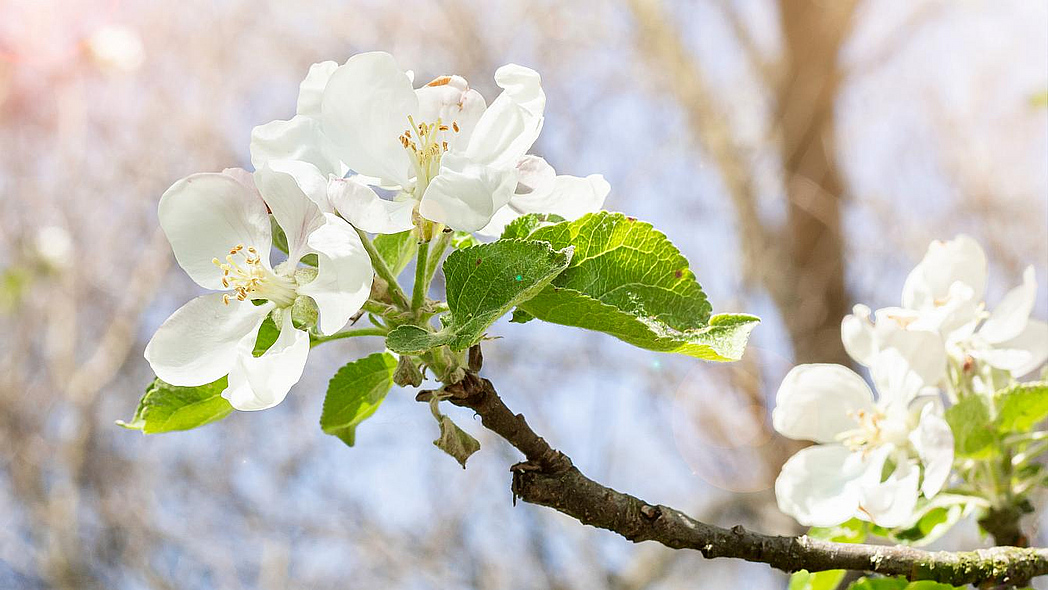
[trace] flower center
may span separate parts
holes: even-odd
[[[850,411],[846,414],[858,423],[856,428],[840,433],[837,437],[842,444],[854,452],[869,450],[870,448],[889,443],[899,444],[906,440],[906,432],[900,430],[893,421],[887,420],[887,416],[879,410],[872,411],[860,410],[858,411]]]
[[[291,306],[296,298],[296,283],[290,278],[275,273],[261,263],[261,258],[254,247],[245,248],[243,244],[236,244],[225,258],[226,262],[222,263],[217,257],[211,261],[223,271],[222,285],[232,291],[223,295],[223,301],[227,304],[234,298],[240,301],[251,300],[269,300],[281,308]]]
[[[439,117],[435,123],[414,123],[413,116],[408,116],[409,127],[399,138],[400,142],[410,155],[416,178],[416,197],[420,198],[431,180],[439,173],[440,160],[444,152],[448,151],[448,143],[445,139],[445,133],[449,132],[458,133],[460,130],[457,122],[452,122],[451,126],[445,125]]]

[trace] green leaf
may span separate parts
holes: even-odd
[[[374,238],[373,243],[376,249],[385,263],[395,275],[399,275],[417,253],[418,242],[413,233],[413,229],[395,234],[379,234]]]
[[[570,222],[543,225],[542,220],[527,215],[508,225],[505,235],[549,242],[555,248],[576,247],[569,267],[554,279],[550,286],[520,306],[524,312],[544,321],[605,332],[641,348],[664,352],[675,352],[713,361],[739,360],[750,333],[760,320],[754,316],[743,314],[724,314],[711,317],[711,306],[684,257],[668,239],[649,224],[617,213],[598,212]]]
[[[393,376],[398,360],[390,353],[376,353],[346,364],[330,380],[321,415],[320,426],[325,433],[338,437],[351,447],[355,444],[355,428],[376,411],[393,385]]]
[[[933,505],[926,507],[924,512],[913,526],[905,529],[891,531],[888,538],[896,542],[920,546],[929,544],[940,538],[964,517],[964,506],[956,504],[948,505]]]
[[[959,400],[959,402],[946,410],[945,416],[954,436],[955,444],[955,452],[958,457],[984,458],[993,453],[996,435],[994,426],[991,420],[989,408],[983,398],[977,395],[967,395]]]
[[[386,343],[388,348],[399,353],[417,353],[447,344],[454,350],[462,350],[478,342],[490,325],[503,315],[547,286],[568,264],[571,258],[571,248],[556,250],[546,242],[519,240],[500,240],[452,252],[443,264],[450,317],[444,327],[436,334],[418,326],[407,325],[399,326],[388,334]]]
[[[866,538],[867,524],[857,518],[853,518],[848,521],[832,527],[813,527],[809,529],[807,536],[821,540],[843,543],[862,543]]]
[[[452,247],[457,250],[466,248],[482,244],[482,242],[475,237],[472,233],[460,231],[455,231],[452,236],[451,241]]]
[[[433,444],[454,458],[464,468],[469,457],[480,449],[480,444],[475,438],[460,428],[446,415],[440,415],[438,419],[440,431],[438,439],[433,441]]]
[[[285,254],[289,254],[289,248],[285,232],[280,226],[275,217],[270,214],[272,245]]]
[[[279,336],[281,330],[276,325],[271,316],[267,316],[261,325],[256,340],[254,348],[252,352],[253,356],[258,357],[265,353],[275,342]]]
[[[173,386],[156,378],[148,387],[145,394],[141,399],[132,419],[128,422],[117,421],[118,425],[130,429],[139,430],[146,434],[152,434],[182,430],[187,430],[220,420],[233,412],[233,407],[220,395],[227,388],[227,378],[223,377],[209,384],[193,387]]]
[[[997,428],[1003,432],[1026,432],[1031,430],[1035,424],[1048,418],[1048,382],[1034,382],[1030,383],[1019,383],[995,393],[995,405],[997,409]]]
[[[502,233],[501,239],[523,239],[528,237],[532,233],[539,228],[545,226],[566,221],[565,218],[555,214],[539,214],[531,213],[520,217],[507,224]]]
[[[533,316],[519,308],[516,308],[513,312],[509,321],[512,323],[519,323],[523,324],[536,318]]]
[[[866,523],[854,517],[853,519],[832,527],[811,527],[806,536],[817,539],[841,543],[861,543],[866,539]],[[793,574],[790,579],[789,590],[835,590],[847,573],[843,570],[830,570],[812,573],[805,570],[802,570]]]
[[[788,590],[835,590],[846,574],[846,570],[830,570],[811,573],[806,570],[801,570],[791,575]]]
[[[880,577],[868,578],[864,577],[857,580],[849,586],[847,590],[955,590],[954,586],[929,580],[910,582],[902,577]],[[964,587],[955,587],[959,589]]]

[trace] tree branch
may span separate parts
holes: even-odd
[[[1048,549],[1001,547],[965,552],[930,552],[903,546],[894,547],[826,542],[803,536],[795,537],[771,536],[749,531],[740,526],[726,529],[702,523],[673,508],[649,504],[633,496],[616,491],[589,479],[575,467],[569,457],[554,449],[528,425],[522,415],[513,413],[500,398],[491,383],[473,372],[479,368],[479,354],[471,351],[471,370],[461,382],[443,387],[450,403],[471,409],[480,417],[483,425],[500,436],[525,455],[526,461],[512,466],[512,489],[515,499],[552,508],[589,525],[615,532],[634,542],[652,540],[672,548],[699,550],[706,558],[729,557],[767,564],[782,571],[843,569],[904,576],[911,580],[931,580],[956,585],[989,583],[1023,585],[1034,577],[1048,574]],[[421,392],[417,399],[428,400],[432,392]]]

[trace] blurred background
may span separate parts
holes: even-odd
[[[458,72],[491,101],[495,67],[513,61],[540,71],[548,98],[544,132],[533,150],[565,174],[603,173],[614,187],[606,206],[652,222],[681,247],[718,311],[747,311],[764,317],[745,360],[725,367],[642,351],[603,335],[538,323],[495,325],[484,368],[509,404],[593,479],[721,525],[740,524],[770,533],[797,533],[800,527],[777,511],[770,488],[780,465],[797,447],[771,433],[768,409],[781,376],[796,362],[846,362],[839,338],[839,319],[858,301],[877,307],[897,304],[905,275],[931,240],[968,232],[985,244],[991,263],[991,306],[1033,263],[1043,284],[1048,267],[1048,2],[1022,0],[688,0],[488,1],[444,0],[279,2],[274,0],[0,0],[0,587],[21,589],[316,588],[502,589],[785,588],[787,577],[764,566],[632,543],[540,507],[511,504],[508,468],[519,456],[460,409],[446,409],[484,445],[465,471],[432,445],[437,426],[412,391],[395,389],[350,449],[317,427],[326,381],[342,363],[382,347],[378,338],[343,341],[315,349],[304,377],[285,403],[267,412],[240,413],[196,431],[147,437],[114,426],[131,415],[152,374],[140,353],[157,325],[199,289],[177,267],[156,222],[156,201],[169,184],[189,173],[248,165],[250,128],[294,113],[298,84],[311,64],[377,48],[390,51],[421,80]],[[988,544],[968,522],[935,546],[968,549]],[[1046,545],[1038,521],[1029,521],[1035,544]],[[1043,287],[1034,316],[1048,317]]]

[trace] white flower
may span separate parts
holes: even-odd
[[[815,364],[797,366],[786,376],[778,392],[773,417],[774,428],[787,437],[819,443],[797,453],[785,463],[774,487],[780,509],[807,526],[832,526],[856,517],[889,528],[909,523],[920,493],[931,499],[945,485],[953,460],[953,436],[942,415],[942,406],[897,352],[889,348],[877,356],[871,370],[880,395],[877,400],[863,378],[841,365]]]
[[[252,177],[242,170],[196,174],[176,182],[160,199],[159,220],[179,264],[200,287],[223,292],[200,296],[183,306],[162,324],[145,349],[145,356],[159,378],[174,385],[191,386],[206,384],[228,374],[228,387],[222,394],[238,410],[262,410],[279,404],[302,374],[310,344],[308,333],[293,326],[291,306],[315,304],[319,312],[318,330],[328,335],[341,329],[369,296],[373,275],[370,260],[352,226],[332,213],[323,213],[302,192],[291,175],[263,168]],[[289,259],[274,266],[270,264],[271,230],[267,205],[288,238]],[[281,331],[278,340],[258,358],[252,353],[261,323],[272,313]],[[317,254],[318,269],[298,268],[301,258],[308,254]]]
[[[609,188],[600,175],[581,178],[557,175],[543,159],[526,155],[542,128],[545,99],[537,72],[512,64],[497,69],[494,80],[504,91],[490,106],[461,76],[442,76],[415,90],[410,72],[401,71],[390,54],[374,52],[355,55],[340,67],[332,61],[314,65],[300,87],[297,115],[290,121],[278,121],[256,128],[252,134],[252,163],[257,167],[266,164],[292,174],[318,206],[336,210],[359,229],[374,233],[393,233],[409,229],[415,225],[415,214],[459,230],[498,233],[507,221],[531,211],[553,213],[572,219],[600,208]],[[395,192],[393,200],[382,199],[372,186]],[[349,168],[357,174],[343,179]]]
[[[924,383],[935,384],[941,381],[946,373],[946,351],[943,339],[938,330],[922,329],[919,313],[903,308],[884,308],[877,310],[875,316],[866,305],[855,305],[853,312],[842,320],[842,341],[847,352],[855,361],[869,368],[881,352],[887,349],[893,349],[899,352]]]
[[[1022,284],[1010,291],[992,313],[987,313],[983,301],[987,280],[986,256],[977,242],[969,236],[961,235],[954,240],[933,242],[922,260],[907,277],[903,290],[902,307],[881,309],[876,312],[877,324],[870,321],[870,309],[860,305],[842,323],[842,339],[850,355],[862,364],[869,365],[869,359],[882,349],[895,347],[927,383],[936,383],[944,376],[948,358],[957,367],[971,371],[973,360],[979,360],[992,367],[1020,377],[1041,366],[1048,358],[1048,324],[1030,317],[1036,298],[1037,285],[1033,266],[1025,270]]]

